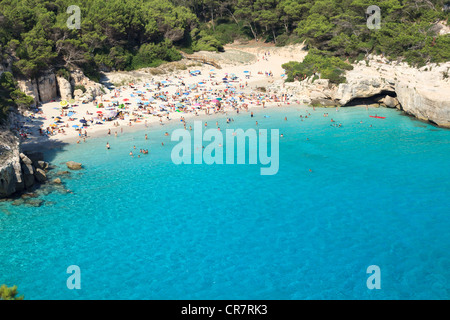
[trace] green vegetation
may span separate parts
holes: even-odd
[[[322,52],[316,49],[311,49],[303,62],[290,62],[283,65],[283,67],[286,71],[288,76],[286,81],[291,82],[296,79],[300,80],[306,77],[314,75],[316,80],[319,73],[322,78],[329,79],[331,83],[339,84],[345,82],[345,77],[342,76],[345,70],[351,70],[353,67],[349,64],[343,61],[341,58],[332,56],[326,52]]]
[[[17,286],[9,287],[5,286],[7,285],[4,285],[0,286],[0,300],[22,300],[24,299],[23,295],[21,296],[17,296],[18,294],[17,290]]]
[[[84,85],[78,85],[74,86],[74,91],[79,90],[80,90],[84,93],[87,91]]]
[[[450,60],[450,35],[439,36],[435,24],[439,21],[448,21],[449,11],[442,10],[446,0],[383,0],[376,3],[381,9],[381,29],[370,30],[367,26],[367,8],[375,3],[366,0],[140,0],[2,0],[0,4],[0,63],[12,60],[14,76],[33,78],[51,67],[67,77],[66,70],[79,66],[93,80],[99,80],[101,70],[132,70],[144,67],[155,67],[164,62],[175,61],[181,59],[180,50],[189,53],[201,50],[222,51],[224,45],[238,39],[254,39],[261,42],[273,41],[277,46],[305,42],[308,47],[318,49],[326,58],[339,57],[349,61],[361,60],[369,53],[381,54],[390,59],[404,59],[412,65],[421,66],[428,62],[441,62]],[[77,5],[81,10],[81,29],[69,29],[66,24],[70,16],[66,11],[70,5]],[[341,67],[321,69],[322,77],[329,73],[335,82],[342,81],[338,71]]]
[[[28,96],[18,89],[16,82],[15,82],[12,74],[8,72],[4,72],[0,77],[0,122],[2,122],[6,119],[7,115],[11,108],[30,108],[34,102],[33,98]]]

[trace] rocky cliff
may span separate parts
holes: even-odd
[[[60,98],[63,100],[69,100],[73,98],[80,102],[88,102],[93,101],[96,97],[108,92],[109,90],[104,86],[91,80],[85,76],[81,70],[73,70],[70,74],[70,81],[63,77],[57,76],[54,72],[49,71],[35,79],[19,79],[17,80],[19,88],[26,94],[34,98],[36,104],[48,102]],[[81,91],[79,95],[74,95],[75,86],[84,86],[85,92]]]
[[[20,152],[20,141],[16,134],[10,130],[9,123],[0,127],[0,199],[8,197],[16,193],[32,189],[36,183],[44,183],[47,179],[47,170],[49,166],[44,160],[42,152],[30,152],[26,154]],[[11,114],[10,121],[14,118]]]
[[[9,196],[17,191],[20,191],[24,189],[24,182],[22,178],[19,151],[19,139],[11,132],[5,128],[0,128],[0,199]]]
[[[284,90],[292,94],[302,103],[309,104],[319,104],[325,106],[345,106],[357,99],[376,97],[377,102],[388,107],[395,107],[422,120],[430,121],[440,126],[450,128],[450,80],[448,75],[450,68],[450,62],[443,64],[430,64],[419,69],[413,68],[404,63],[389,61],[383,57],[369,55],[366,61],[361,61],[354,65],[354,69],[346,72],[346,82],[338,85],[330,84],[328,80],[324,79],[315,80],[311,77],[300,82],[288,83],[276,83],[268,89],[275,90]]]

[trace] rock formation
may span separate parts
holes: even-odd
[[[2,127],[0,130],[0,199],[8,197],[16,193],[32,189],[36,183],[45,183],[47,180],[47,171],[49,166],[47,162],[43,161],[43,154],[39,152],[23,154],[19,152],[20,147],[18,137],[16,136],[6,128]]]
[[[71,170],[80,170],[82,169],[82,165],[83,164],[72,161],[70,161],[66,163],[67,167]]]
[[[67,100],[67,101],[72,99],[72,88],[71,84],[68,80],[63,77],[57,76],[56,78],[59,90],[59,95],[62,101],[63,100]]]
[[[54,73],[50,72],[49,72],[44,75],[40,76],[37,80],[40,100],[42,102],[48,102],[57,98],[58,94],[57,89],[57,83],[56,78]]]
[[[450,62],[443,64],[430,64],[419,69],[414,68],[400,62],[392,62],[380,56],[369,55],[366,61],[361,61],[354,65],[354,69],[346,72],[346,82],[338,85],[331,84],[325,79],[320,79],[313,81],[313,76],[300,82],[286,83],[276,82],[268,89],[278,91],[283,90],[292,94],[300,103],[309,104],[319,104],[325,106],[344,106],[356,99],[375,97],[379,95],[384,95],[377,101],[387,107],[399,109],[422,120],[429,121],[443,127],[450,128],[450,80],[448,76],[450,68]]]

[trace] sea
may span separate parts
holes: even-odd
[[[336,109],[290,106],[253,110],[254,116],[246,112],[187,119],[187,127],[194,125],[194,121],[208,122],[208,128],[233,129],[280,132],[278,153],[279,167],[275,175],[261,175],[262,163],[250,164],[174,164],[172,152],[179,142],[171,141],[172,133],[184,126],[177,120],[131,132],[90,139],[45,151],[46,160],[56,166],[48,175],[67,169],[66,161],[83,163],[83,169],[61,177],[66,192],[55,192],[39,197],[45,202],[41,207],[15,206],[10,202],[0,202],[0,284],[16,285],[25,299],[72,300],[88,299],[187,300],[291,300],[450,299],[450,131],[412,118],[395,109],[354,107]],[[71,281],[78,281],[79,289],[70,286]],[[140,154],[139,149],[149,149],[149,154]],[[79,269],[75,280],[72,265]],[[371,114],[386,118],[370,118]],[[268,139],[268,151],[273,141]]]

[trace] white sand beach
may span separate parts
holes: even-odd
[[[255,56],[252,62],[220,61],[221,69],[205,64],[171,74],[154,75],[148,74],[148,78],[140,78],[139,82],[127,84],[117,88],[89,103],[72,100],[68,102],[57,100],[41,105],[37,112],[27,112],[22,129],[24,146],[31,145],[45,147],[55,142],[78,143],[83,139],[108,135],[119,135],[124,132],[166,123],[170,121],[179,121],[182,117],[187,118],[200,115],[219,113],[245,112],[252,108],[288,105],[297,102],[283,92],[265,92],[257,87],[265,87],[276,81],[284,78],[282,64],[291,61],[301,61],[306,55],[299,45],[280,48],[268,45],[244,47],[227,46],[226,53],[213,54],[218,57],[227,53],[241,51]],[[108,73],[109,78],[127,76],[127,72]]]

